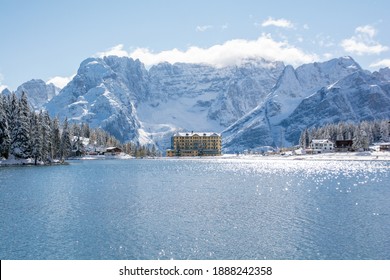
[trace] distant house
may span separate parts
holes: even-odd
[[[122,151],[123,150],[117,147],[109,147],[107,148],[106,149],[106,153],[111,153],[113,155],[120,154]]]
[[[334,151],[334,143],[331,141],[327,139],[313,139],[310,144],[310,147],[313,152],[313,153],[317,153],[328,152]]]
[[[379,151],[390,151],[390,143],[380,143],[379,146]]]
[[[172,149],[167,149],[166,152],[166,156],[169,157],[174,157],[176,155],[176,151]]]
[[[353,141],[351,140],[336,140],[335,145],[335,151],[340,152],[342,152],[353,151],[352,144],[353,146]]]

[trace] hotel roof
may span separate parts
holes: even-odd
[[[220,138],[221,134],[220,133],[210,132],[178,132],[173,135],[175,136],[196,136],[194,135],[201,136],[209,136],[207,137],[214,136],[219,136]]]

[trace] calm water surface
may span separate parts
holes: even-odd
[[[352,162],[220,159],[162,159],[158,160],[126,160],[74,161],[68,166],[34,167],[0,167],[0,259],[390,259],[390,162]]]

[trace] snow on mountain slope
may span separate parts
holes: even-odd
[[[378,72],[381,77],[385,80],[390,81],[390,68],[386,67],[387,68],[383,68],[378,71],[380,72]]]
[[[38,110],[42,108],[44,104],[45,104],[49,101],[60,92],[60,89],[52,84],[47,84],[42,80],[38,79],[34,79],[24,83],[18,87],[15,93],[19,98],[22,94],[22,92],[25,92],[27,96],[30,103],[34,110]]]
[[[277,62],[268,62],[264,60],[243,60],[240,65],[232,67],[216,68],[206,64],[166,63],[160,63],[149,70],[150,91],[148,101],[137,103],[137,111],[143,127],[160,147],[164,149],[170,147],[170,138],[173,132],[185,130],[190,131],[213,131],[220,132],[230,124],[242,116],[249,110],[253,109],[260,102],[273,86],[284,67],[283,63]]]
[[[277,62],[267,62],[263,60],[245,60],[239,66],[218,68],[202,64],[193,64],[177,63],[172,65],[168,63],[162,63],[152,67],[149,72],[150,82],[150,98],[148,103],[138,105],[147,113],[140,118],[150,123],[148,116],[154,113],[164,123],[172,123],[177,126],[187,129],[215,130],[220,131],[242,116],[249,110],[253,109],[260,102],[273,86],[284,67],[283,63]],[[154,124],[156,119],[151,118]]]
[[[297,144],[301,131],[308,127],[319,126],[329,123],[348,122],[359,122],[365,120],[386,119],[390,119],[390,81],[384,81],[380,79],[373,74],[363,71],[357,71],[339,81],[331,86],[325,87],[303,100],[290,116],[281,122],[285,130],[286,139],[293,143]]]
[[[211,106],[208,116],[211,119],[219,120],[220,124],[226,127],[230,125],[257,106],[267,95],[273,87],[285,67],[283,63],[279,62],[268,62],[262,59],[252,60],[254,59],[246,59],[238,66],[228,68],[232,74],[232,78],[227,82],[225,91],[220,91],[216,101]]]
[[[137,60],[135,61],[129,58],[111,56],[102,58],[89,58],[82,62],[76,76],[73,79],[62,91],[46,105],[47,110],[54,115],[58,115],[62,118],[68,117],[69,121],[84,122],[88,123],[93,127],[100,127],[109,132],[121,141],[132,141],[147,144],[152,142],[142,128],[138,118],[135,105],[138,100],[146,99],[148,95],[148,76],[146,71],[142,64]]]
[[[240,66],[217,68],[208,65],[179,63],[174,64],[162,63],[152,67],[148,72],[142,64],[129,58],[111,56],[102,58],[89,58],[82,62],[77,74],[61,93],[47,104],[46,108],[54,115],[59,114],[62,118],[67,117],[71,121],[86,122],[94,127],[98,125],[123,141],[138,141],[143,144],[155,142],[163,149],[169,147],[172,133],[179,130],[215,131],[220,132],[229,124],[235,121],[259,103],[275,83],[283,68],[283,64],[278,62],[267,62],[263,60],[246,60]],[[235,104],[230,107],[225,104]]]
[[[260,59],[244,59],[239,65],[220,68],[202,64],[174,63],[160,63],[147,70],[139,60],[123,57],[110,56],[102,58],[88,58],[81,63],[77,73],[70,83],[48,102],[45,107],[53,116],[58,115],[62,120],[66,117],[72,122],[87,122],[93,127],[101,127],[122,141],[131,141],[143,144],[157,144],[163,151],[170,146],[170,138],[174,132],[186,130],[223,132],[224,151],[237,151],[264,146],[286,146],[296,142],[298,131],[304,126],[311,125],[307,120],[318,118],[322,113],[301,106],[313,96],[310,106],[316,107],[318,111],[325,108],[318,107],[316,102],[323,102],[318,97],[314,98],[320,89],[327,90],[358,86],[361,80],[367,81],[369,75],[373,80],[366,90],[375,91],[377,84],[385,93],[386,83],[390,77],[388,68],[372,73],[362,71],[359,65],[349,56],[320,63],[305,64],[295,69],[280,62],[271,62]],[[357,111],[358,103],[351,103],[348,118],[353,120],[353,114],[362,114],[366,116],[381,116],[380,113],[369,114],[363,110]],[[34,106],[40,106],[47,91],[40,81],[30,88],[38,90],[43,96]],[[377,97],[386,104],[383,93],[377,92]],[[381,108],[378,104],[373,107],[367,105],[370,110],[376,110]],[[362,77],[354,79],[352,74],[357,73]],[[303,122],[302,127],[292,116]],[[305,111],[305,115],[299,115],[299,110]],[[316,125],[322,122],[318,119]]]
[[[346,76],[361,69],[359,65],[350,57],[343,57],[320,63],[313,63],[303,65],[294,70],[290,65],[286,67],[275,86],[263,102],[252,111],[228,128],[223,133],[225,151],[231,151],[242,150],[242,147],[253,148],[266,145],[281,146],[292,144],[285,139],[284,128],[280,122],[285,119],[293,112],[303,99],[314,93],[321,88],[332,84]],[[246,130],[251,131],[252,137],[247,137],[248,132]]]

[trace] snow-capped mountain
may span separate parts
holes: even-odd
[[[90,58],[82,62],[77,74],[69,84],[45,106],[49,111],[62,117],[66,117],[70,120],[87,122],[92,126],[100,126],[121,140],[138,141],[142,144],[157,143],[162,147],[169,145],[172,132],[181,130],[221,131],[259,103],[272,88],[284,67],[280,62],[267,62],[263,60],[244,60],[241,65],[233,67],[218,68],[207,65],[178,63],[174,64],[164,63],[158,64],[147,71],[141,62],[130,58],[110,56],[102,58]]]
[[[280,62],[271,62],[260,59],[244,59],[239,65],[219,68],[203,64],[174,63],[160,63],[147,70],[140,61],[125,57],[110,56],[102,58],[89,58],[83,61],[72,81],[57,94],[56,89],[50,91],[43,81],[35,80],[25,83],[17,89],[24,90],[35,109],[41,108],[43,103],[50,99],[44,106],[53,116],[58,115],[63,120],[66,116],[70,122],[87,122],[93,127],[101,127],[122,141],[131,141],[143,144],[157,144],[163,151],[170,146],[170,138],[174,132],[183,130],[223,132],[223,144],[225,153],[266,146],[287,146],[297,143],[301,130],[313,126],[341,120],[358,121],[363,119],[390,118],[390,114],[387,110],[390,106],[389,99],[390,69],[386,68],[373,73],[364,70],[350,57],[337,58],[326,62],[305,64],[295,69]]]
[[[63,118],[67,117],[71,121],[84,122],[89,124],[93,127],[101,127],[116,137],[121,140],[138,141],[142,144],[146,144],[151,141],[142,128],[136,112],[135,105],[138,101],[147,99],[148,95],[148,75],[143,65],[137,60],[121,57],[107,57],[103,58],[90,58],[83,61],[80,66],[76,75],[68,85],[62,89],[59,95],[54,98],[46,105],[46,109],[53,114],[57,114]]]
[[[289,117],[283,120],[281,124],[284,127],[286,139],[293,143],[297,141],[302,130],[308,127],[329,123],[348,122],[359,122],[365,120],[390,119],[390,82],[384,76],[380,77],[364,71],[358,71],[351,74],[332,85],[322,88],[314,94],[304,99]]]
[[[295,69],[291,66],[286,66],[275,86],[267,97],[257,107],[228,128],[223,133],[224,145],[225,151],[240,151],[244,149],[253,148],[260,146],[283,146],[293,144],[295,141],[286,141],[284,133],[285,128],[281,124],[283,120],[289,117],[301,102],[305,98],[313,94],[323,87],[328,86],[353,73],[362,69],[350,56],[337,59],[333,59],[329,61],[321,63],[312,63],[303,65]]]
[[[8,88],[4,88],[1,92],[2,95],[7,95],[5,96],[12,94],[12,93]]]
[[[43,80],[39,79],[33,79],[26,82],[19,86],[15,92],[18,97],[22,96],[22,92],[25,92],[31,105],[34,110],[42,109],[43,106],[55,96],[59,94],[60,90],[59,88],[52,84],[46,84]]]

